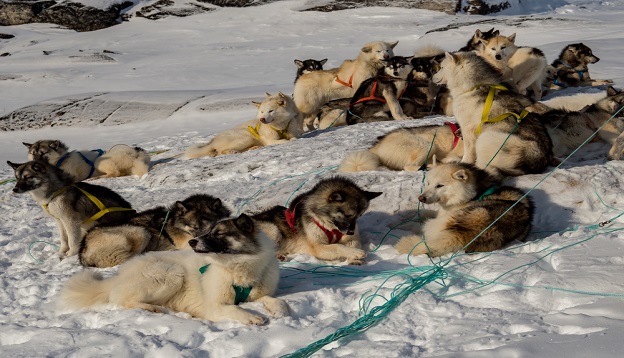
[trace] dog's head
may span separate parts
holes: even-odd
[[[612,115],[620,110],[624,104],[624,91],[619,91],[612,86],[608,86],[607,91],[607,96],[596,103],[597,106]],[[624,110],[618,114],[617,118],[624,118]]]
[[[589,64],[597,63],[600,59],[593,54],[591,49],[587,46],[582,43],[578,43],[576,44],[571,44],[565,47],[560,57],[569,62],[579,62],[581,64],[586,66]],[[576,60],[577,61],[572,61],[571,58]]]
[[[225,255],[256,255],[261,249],[261,244],[257,238],[253,220],[245,214],[241,214],[238,218],[222,220],[213,225],[207,233],[189,241],[190,247],[196,252],[202,254],[212,254],[217,257]]]
[[[422,193],[418,198],[420,202],[427,204],[439,203],[442,206],[451,206],[466,203],[476,196],[478,189],[478,185],[477,181],[478,177],[477,168],[472,165],[464,163],[457,163],[437,164],[434,158],[434,163],[431,169],[427,173],[425,183],[425,188]]]
[[[187,198],[182,201],[178,201],[170,208],[172,215],[170,220],[173,226],[188,233],[194,237],[202,234],[207,231],[214,223],[230,215],[230,211],[223,204],[220,199],[204,194],[196,194]]]
[[[483,32],[479,29],[477,29],[467,44],[462,50],[469,51],[476,51],[480,50],[483,46],[481,40],[485,40],[487,41],[494,37],[499,36],[500,33],[499,30],[494,30],[496,29],[492,28],[490,30]]]
[[[371,42],[364,45],[361,50],[360,55],[366,58],[375,62],[381,63],[382,60],[388,59],[394,56],[393,49],[398,43],[398,41],[389,43],[381,41],[377,41],[375,42]]]
[[[16,183],[13,189],[13,193],[23,193],[38,189],[46,185],[49,181],[49,174],[50,170],[55,168],[50,166],[47,162],[36,160],[35,161],[31,161],[21,164],[13,163],[7,160],[7,164],[15,170]]]
[[[388,76],[401,78],[406,79],[408,75],[412,72],[413,68],[411,61],[413,57],[394,56],[386,60],[383,60],[384,67],[383,69],[384,73]]]
[[[265,124],[270,124],[278,129],[285,129],[290,122],[298,113],[295,105],[291,98],[280,92],[274,96],[266,92],[266,99],[260,103],[254,102],[258,110],[256,119]]]
[[[57,158],[62,156],[68,151],[68,147],[62,142],[58,140],[39,140],[32,144],[24,142],[23,143],[28,149],[28,160],[41,160],[48,161],[52,158]]]
[[[446,84],[450,91],[457,89],[463,92],[468,91],[479,84],[486,83],[495,84],[500,83],[500,73],[484,59],[473,52],[458,52],[453,54],[446,52],[444,60],[441,61],[439,71],[432,76],[432,81],[439,85]]]
[[[294,62],[298,69],[297,74],[300,75],[316,71],[323,70],[323,66],[327,61],[327,59],[320,60],[320,61],[312,59],[302,60],[295,59]]]
[[[363,190],[350,180],[342,177],[336,177],[320,181],[306,196],[305,201],[305,210],[312,214],[315,219],[325,227],[329,229],[337,229],[344,234],[352,235],[355,231],[356,225],[356,221],[367,209],[371,200],[381,195],[381,192],[371,192]]]
[[[480,39],[481,43],[483,44],[483,48],[480,50],[480,54],[482,55],[503,63],[507,63],[513,54],[516,52],[517,48],[514,43],[516,35],[515,33],[507,37],[503,36],[496,36],[488,40]]]

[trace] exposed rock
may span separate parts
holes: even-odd
[[[0,33],[0,39],[11,39],[15,37],[15,35],[10,34]]]
[[[225,7],[242,7],[255,6],[269,3],[274,2],[279,0],[198,0],[198,1],[218,6]]]
[[[463,6],[461,10],[469,14],[474,15],[484,15],[499,12],[509,8],[512,5],[507,1],[502,1],[497,4],[490,4],[486,3],[482,0],[467,0],[467,5]]]
[[[7,26],[18,25],[30,23],[52,23],[78,31],[90,31],[102,29],[119,23],[120,13],[124,9],[134,4],[129,1],[113,5],[109,9],[103,10],[77,3],[71,2],[63,2],[52,0],[45,0],[41,1],[33,0],[19,0],[17,1],[5,1],[0,4],[0,26]]]
[[[142,8],[134,14],[138,17],[143,17],[151,20],[155,20],[170,16],[183,17],[189,16],[201,13],[216,10],[213,8],[208,7],[196,2],[186,2],[180,5],[175,3],[173,0],[160,0],[151,5],[142,7]],[[201,0],[202,3],[207,1]]]
[[[328,12],[340,10],[374,6],[411,8],[424,9],[445,12],[451,14],[458,12],[459,2],[458,0],[348,0],[346,1],[336,0],[324,5],[311,7],[303,11],[317,11]]]

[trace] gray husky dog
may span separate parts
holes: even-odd
[[[221,221],[214,225],[208,233],[189,242],[193,250],[153,252],[138,256],[120,266],[118,274],[106,279],[93,270],[86,270],[77,274],[68,281],[60,293],[59,304],[62,309],[76,310],[112,304],[125,308],[140,308],[154,312],[167,313],[171,311],[186,312],[195,317],[212,321],[235,320],[245,324],[264,324],[265,318],[237,306],[243,302],[261,302],[272,317],[282,317],[289,314],[288,306],[283,300],[273,297],[279,281],[279,269],[274,250],[274,243],[262,232],[256,229],[252,220],[243,214],[237,218]]]
[[[144,211],[113,224],[96,226],[87,233],[82,242],[79,257],[82,265],[93,267],[110,267],[118,265],[126,261],[133,256],[149,251],[159,251],[189,248],[188,241],[207,231],[213,223],[230,216],[230,211],[222,203],[220,199],[204,194],[195,194],[181,201],[176,201],[170,208],[158,207]]]
[[[15,171],[16,182],[13,192],[18,193],[29,192],[33,198],[55,220],[59,230],[61,243],[60,252],[61,257],[74,255],[78,254],[82,238],[88,229],[95,225],[111,223],[122,220],[134,212],[129,203],[116,193],[106,187],[84,183],[74,183],[74,179],[62,170],[43,161],[31,161],[23,164],[19,164],[7,162]]]
[[[289,208],[277,206],[252,216],[258,226],[277,242],[277,256],[282,259],[289,254],[302,253],[311,255],[319,259],[331,261],[345,259],[350,264],[362,264],[366,254],[361,248],[356,220],[367,210],[370,201],[383,193],[377,192],[371,192],[363,190],[350,180],[342,177],[336,177],[322,180],[311,190],[298,196],[290,203]]]
[[[552,88],[557,89],[568,87],[589,86],[599,86],[613,83],[613,80],[595,80],[590,77],[588,65],[598,62],[600,59],[594,55],[591,49],[582,43],[568,45],[562,50],[558,58],[551,64],[554,68],[555,76]]]
[[[612,145],[609,155],[609,159],[624,159],[624,144],[622,139],[624,131],[624,114],[620,112],[615,118],[611,119],[624,105],[624,92],[617,90],[609,85],[606,97],[580,111],[570,112],[559,110],[553,110],[542,114],[542,122],[546,125],[553,142],[553,154],[558,157],[567,155],[577,148],[597,130],[596,140],[600,140]]]
[[[434,257],[456,252],[464,248],[466,253],[477,252],[486,252],[499,249],[515,240],[525,240],[530,231],[534,207],[528,197],[522,198],[524,194],[516,188],[505,186],[498,187],[498,180],[484,171],[466,163],[451,163],[438,165],[434,162],[433,168],[428,172],[424,191],[417,199],[426,204],[438,203],[441,207],[436,217],[425,222],[422,229],[422,236],[417,235],[404,237],[394,246],[399,253],[415,255],[427,254]],[[521,201],[508,211],[507,211],[517,200]],[[488,228],[497,218],[498,221]],[[480,234],[477,240],[472,240]]]
[[[462,52],[451,54],[447,52],[439,70],[433,77],[434,82],[447,85],[453,100],[453,111],[461,128],[464,141],[464,154],[461,162],[474,164],[478,167],[497,175],[519,175],[542,172],[552,161],[552,142],[538,116],[524,110],[533,103],[529,98],[509,89],[511,85],[501,82],[499,72],[474,52]]]
[[[28,160],[41,160],[62,169],[74,178],[74,182],[96,177],[115,177],[131,175],[141,177],[149,171],[150,159],[149,154],[139,147],[130,147],[124,144],[119,144],[114,146],[106,152],[100,149],[88,151],[70,151],[65,143],[58,140],[40,140],[34,143],[23,143],[28,149]]]

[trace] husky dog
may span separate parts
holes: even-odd
[[[410,61],[412,57],[395,56],[387,60],[382,60],[384,67],[380,71],[380,75],[366,80],[360,85],[350,102],[346,117],[346,121],[349,125],[379,120],[388,120],[387,112],[390,112],[393,119],[397,120],[412,119],[404,114],[399,101],[406,89],[407,85],[407,78],[412,72],[413,68]]]
[[[464,248],[466,253],[485,252],[500,249],[514,240],[523,241],[529,235],[534,208],[530,200],[518,189],[506,186],[498,187],[498,181],[486,172],[466,163],[451,163],[438,165],[434,164],[433,168],[428,172],[424,191],[417,199],[426,204],[439,203],[440,209],[436,218],[425,221],[422,230],[423,236],[405,236],[395,245],[397,251],[403,254],[419,255],[426,254],[435,257],[458,251]],[[519,199],[519,203],[510,209]],[[488,228],[497,219],[499,220]]]
[[[329,70],[315,71],[301,76],[295,83],[294,94],[295,104],[304,117],[306,125],[310,130],[318,112],[322,105],[332,100],[352,97],[363,81],[376,75],[383,64],[382,60],[388,59],[394,55],[393,48],[397,45],[398,41],[390,43],[378,41],[368,43],[363,46],[358,57],[353,60],[345,60],[337,70]]]
[[[139,213],[122,221],[107,225],[96,226],[87,233],[82,242],[79,255],[80,263],[85,266],[96,267],[110,267],[118,265],[126,261],[133,256],[148,251],[160,251],[189,248],[188,241],[207,231],[212,224],[229,216],[230,212],[222,203],[220,199],[204,194],[195,194],[182,201],[176,201],[170,208],[159,207]]]
[[[432,77],[439,69],[439,63],[443,60],[445,51],[438,47],[432,46],[427,46],[416,51],[414,57],[411,61],[413,68],[412,73],[407,77],[408,84],[407,88],[402,97],[401,105],[405,114],[414,118],[420,118],[428,115],[437,114],[443,114],[452,115],[452,112],[442,106],[448,96],[448,91],[445,86],[438,86],[431,81]]]
[[[500,34],[499,30],[495,30],[493,28],[485,32],[480,31],[482,30],[477,29],[471,38],[465,46],[457,51],[463,52],[478,51],[482,49],[483,45],[482,40],[488,40],[499,35]]]
[[[621,109],[624,104],[624,93],[608,86],[606,97],[580,111],[570,112],[559,110],[549,111],[542,115],[542,122],[546,125],[553,142],[553,151],[555,156],[560,157],[570,153],[597,131],[596,139],[601,140],[612,145],[609,155],[610,159],[621,158],[624,147],[618,144],[616,139],[624,132],[624,114],[620,113],[610,121],[611,117]]]
[[[122,220],[133,212],[129,203],[116,193],[106,187],[88,184],[83,182],[75,183],[74,179],[62,170],[43,161],[36,160],[21,164],[6,161],[15,171],[16,182],[13,192],[18,193],[29,192],[33,198],[55,220],[59,230],[61,243],[60,256],[70,256],[78,254],[82,238],[88,229],[95,225],[111,223]],[[106,213],[107,209],[112,211]]]
[[[231,129],[227,130],[216,135],[209,143],[196,145],[189,148],[184,154],[187,159],[197,158],[205,156],[213,156],[238,153],[266,146],[283,143],[300,136],[303,132],[302,127],[302,117],[291,98],[280,92],[274,96],[266,92],[266,99],[260,103],[253,103],[258,107],[257,118]]]
[[[274,252],[274,243],[263,233],[255,228],[253,221],[243,213],[238,218],[221,221],[214,225],[208,233],[189,242],[193,250],[154,252],[135,257],[121,266],[116,276],[104,280],[98,272],[88,270],[78,273],[68,281],[60,294],[59,303],[62,309],[76,310],[110,304],[126,308],[140,308],[154,312],[165,313],[171,311],[186,312],[195,317],[212,321],[235,320],[245,324],[263,324],[265,319],[238,306],[240,302],[261,302],[273,317],[282,317],[288,315],[288,306],[283,300],[272,297],[276,291],[279,278],[279,268]]]
[[[298,69],[296,74],[295,83],[301,75],[312,72],[316,71],[323,70],[323,66],[327,61],[327,59],[320,60],[320,61],[312,59],[302,60],[295,59],[294,62]]]
[[[366,151],[361,151],[348,154],[340,165],[339,172],[354,172],[376,170],[382,165],[394,170],[416,171],[427,165],[433,156],[444,161],[459,161],[463,154],[463,143],[459,128],[455,124],[448,122],[441,126],[435,125],[396,129],[380,137],[375,145]]]
[[[552,158],[552,142],[538,116],[538,115],[522,111],[532,103],[528,98],[513,91],[496,89],[504,86],[497,71],[482,58],[471,52],[462,52],[454,54],[446,53],[439,72],[434,75],[433,80],[439,84],[446,83],[453,100],[453,111],[461,128],[464,141],[464,154],[461,162],[472,163],[497,175],[519,175],[542,172],[550,163]],[[491,106],[484,105],[490,90],[495,92]],[[482,121],[482,116],[486,116],[486,121]]]
[[[356,221],[367,209],[370,201],[383,193],[364,191],[350,180],[342,177],[335,177],[322,180],[311,190],[295,198],[291,203],[288,209],[282,206],[277,206],[252,216],[258,226],[266,232],[277,244],[277,256],[282,259],[290,254],[301,253],[308,254],[322,260],[331,261],[345,259],[350,264],[362,264],[366,254],[361,248]]]
[[[598,62],[599,58],[595,56],[590,48],[582,43],[568,45],[563,49],[559,56],[552,64],[556,71],[555,79],[552,88],[557,89],[568,87],[589,86],[596,86],[610,84],[614,82],[611,80],[597,80],[591,79],[587,65]]]
[[[526,95],[528,87],[530,87],[536,101],[540,101],[542,94],[542,84],[545,80],[547,76],[547,62],[545,56],[542,51],[536,48],[526,47],[519,47],[515,45],[515,33],[507,37],[501,36],[497,36],[487,40],[481,40],[484,46],[478,53],[501,72],[504,81],[511,81],[512,83],[521,94]]]
[[[28,159],[45,161],[60,168],[73,177],[75,182],[97,177],[115,177],[131,175],[141,177],[148,172],[150,164],[150,155],[141,148],[137,147],[133,148],[123,144],[113,146],[109,151],[105,152],[100,149],[89,151],[69,151],[67,145],[58,140],[40,140],[34,143],[23,143],[28,149]]]

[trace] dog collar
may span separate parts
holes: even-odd
[[[247,300],[253,287],[245,287],[234,285],[232,285],[233,288],[235,292],[235,300],[234,304],[237,305]],[[201,275],[205,274],[205,273],[208,269],[210,265],[210,263],[199,268],[199,271]]]
[[[319,229],[321,229],[327,237],[328,239],[328,243],[331,244],[335,244],[339,242],[342,238],[343,237],[343,233],[336,229],[330,231],[313,218],[312,219],[313,221]]]
[[[452,149],[456,148],[457,145],[459,141],[460,137],[458,134],[459,132],[460,134],[460,129],[458,125],[454,123],[446,121],[444,124],[449,126],[454,136],[453,144]]]

